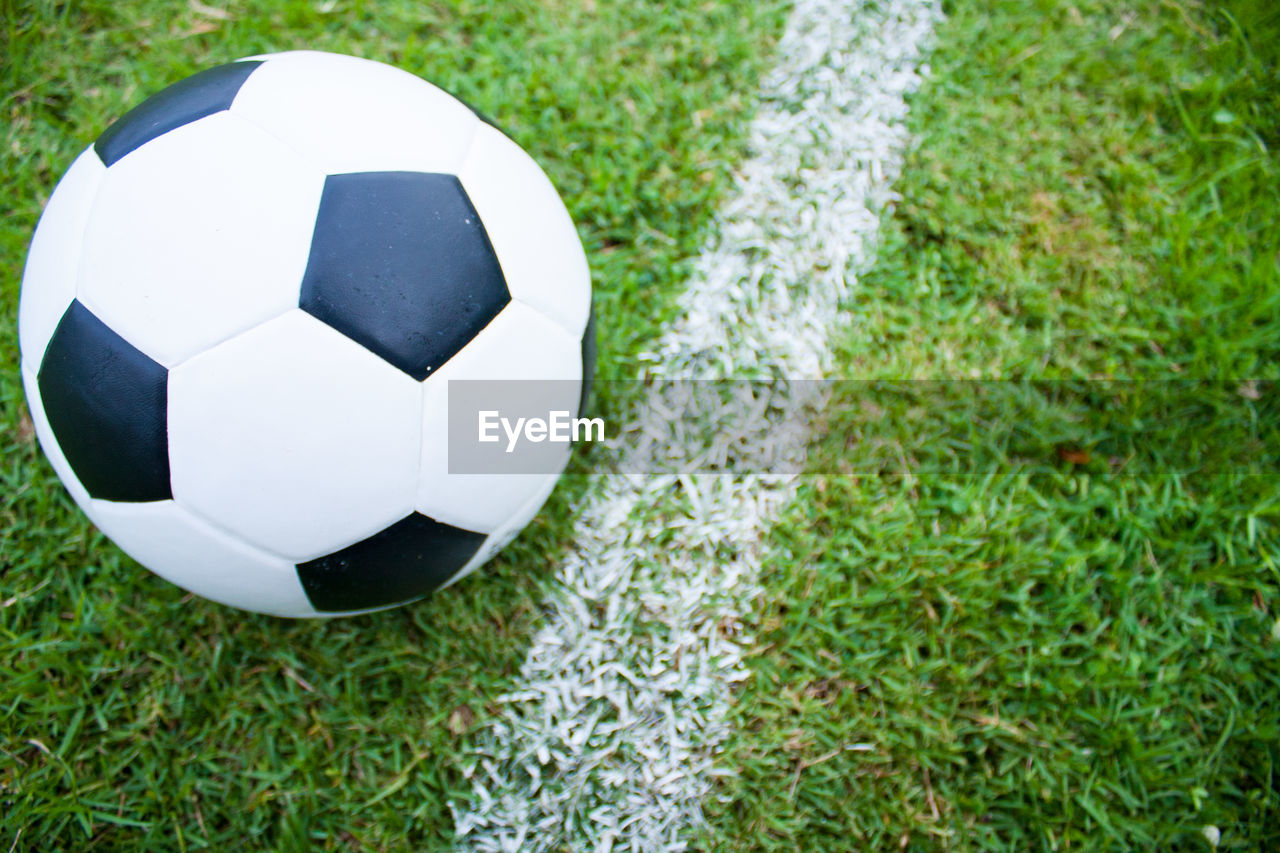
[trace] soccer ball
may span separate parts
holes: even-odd
[[[248,59],[205,70],[152,96],[112,125],[74,162],[53,193],[33,237],[22,286],[19,327],[24,385],[39,441],[65,486],[93,522],[141,565],[198,595],[248,610],[294,617],[362,612],[411,601],[458,579],[490,558],[536,515],[560,474],[450,474],[446,460],[447,382],[455,379],[572,380],[570,408],[580,409],[591,370],[590,284],[585,255],[567,211],[547,177],[521,148],[459,100],[411,74],[361,58],[295,51]]]

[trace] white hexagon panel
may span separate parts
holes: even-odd
[[[94,500],[85,507],[86,513],[127,554],[165,579],[209,600],[241,606],[248,600],[255,612],[288,617],[318,616],[300,582],[294,563],[281,557],[269,554],[201,519],[172,500],[139,504]]]
[[[554,490],[558,477],[548,477],[542,480],[541,485],[526,498],[525,503],[508,516],[494,531],[487,536],[480,548],[474,555],[457,573],[442,584],[441,588],[451,586],[469,575],[486,562],[491,559],[516,538],[537,514]]]
[[[590,302],[590,279],[586,258],[570,216],[546,174],[519,146],[493,127],[482,124],[457,176],[479,215],[500,262],[512,297],[533,307],[560,323],[572,336],[581,337],[587,325]]]
[[[583,368],[580,342],[556,323],[527,305],[513,301],[457,355],[424,383],[423,440],[416,505],[419,511],[450,524],[488,533],[497,530],[536,494],[558,478],[559,470],[542,473],[498,473],[466,474],[449,472],[449,381],[454,380],[503,380],[542,383],[540,387],[553,396],[559,394],[562,399],[548,399],[547,412],[558,409],[577,414]],[[563,444],[561,467],[567,463],[571,445]],[[568,380],[563,384],[544,380]]]
[[[417,382],[340,333],[296,308],[191,359],[171,371],[169,386],[169,454],[174,498],[197,514],[267,550],[295,561],[309,560],[355,543],[405,516],[413,509],[419,453],[421,392]]]
[[[166,368],[296,306],[325,175],[286,145],[254,125],[223,111],[170,131],[124,156],[107,170],[85,233],[79,297],[105,323]]]
[[[49,339],[76,294],[83,236],[93,203],[107,169],[93,150],[89,149],[77,158],[56,188],[44,210],[29,251],[19,309],[20,346],[23,364],[38,371]]]
[[[327,174],[370,171],[401,171],[455,174],[480,122],[470,109],[442,90],[409,73],[378,62],[321,52],[297,51],[257,57],[265,63],[249,77],[232,104],[231,113],[256,123],[318,164]]]

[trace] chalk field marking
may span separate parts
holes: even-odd
[[[473,788],[469,803],[452,803],[458,847],[484,851],[562,849],[681,850],[703,821],[701,805],[716,776],[733,772],[716,761],[729,732],[726,715],[732,684],[748,676],[741,653],[749,644],[741,618],[758,592],[760,559],[769,525],[795,492],[795,478],[775,475],[609,476],[590,496],[546,607],[549,616],[532,641],[517,688],[498,700],[502,707],[464,770]],[[643,360],[653,377],[819,377],[827,364],[827,340],[839,320],[839,303],[858,272],[872,260],[880,216],[894,198],[891,186],[901,169],[907,139],[905,96],[921,82],[923,52],[941,12],[935,0],[886,0],[878,3],[796,0],[749,132],[749,153],[680,303],[680,318]],[[644,427],[657,438],[638,453],[691,442],[679,419],[652,418]],[[712,458],[723,451],[712,433],[696,451]]]

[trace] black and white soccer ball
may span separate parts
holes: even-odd
[[[200,72],[154,95],[116,122],[74,162],[53,193],[33,238],[22,285],[19,326],[24,384],[39,441],[73,498],[99,528],[146,568],[199,595],[244,609],[292,617],[358,612],[410,601],[459,578],[483,563],[530,521],[552,491],[559,474],[450,475],[446,461],[446,382],[451,379],[557,379],[587,383],[591,369],[590,282],[585,255],[567,211],[547,177],[519,146],[457,99],[409,73],[379,63],[327,53],[291,52],[247,59]]]

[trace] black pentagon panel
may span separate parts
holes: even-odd
[[[302,281],[300,307],[420,381],[460,350],[511,301],[501,268],[479,217],[455,175],[411,172],[369,172],[331,175],[327,178],[319,207],[308,264]]]
[[[262,62],[257,60],[230,63],[205,70],[171,85],[139,104],[107,128],[93,145],[105,165],[109,166],[156,137],[206,116],[228,109],[245,81]]]
[[[445,524],[415,512],[368,538],[327,556],[299,564],[297,570],[302,585],[312,605],[321,612],[339,612],[394,605],[421,597],[436,589],[456,574],[476,553],[487,537],[483,534]]]
[[[594,377],[597,349],[596,320],[594,308],[594,301],[589,307],[588,321],[581,340],[582,380],[578,410],[578,417],[584,416],[589,402],[592,381]]]
[[[119,336],[77,300],[73,301],[56,328],[42,360],[37,379],[44,410],[58,444],[82,485],[95,498],[117,501],[141,502],[163,500],[171,497],[167,434],[167,370]]]

